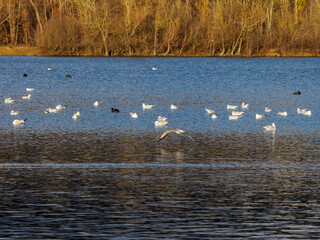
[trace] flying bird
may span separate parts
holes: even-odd
[[[190,135],[186,133],[187,132],[181,129],[172,129],[170,130],[165,131],[157,141],[160,141],[169,135],[173,133],[180,134],[187,134],[189,138],[193,141],[197,141],[194,139],[190,136]]]

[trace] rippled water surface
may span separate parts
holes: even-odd
[[[35,239],[55,238],[60,239],[222,239],[320,239],[320,173],[319,95],[320,89],[320,59],[316,58],[86,58],[0,57],[0,238]],[[239,105],[243,102],[250,103],[240,120],[228,120],[231,110],[226,109],[227,104]],[[164,131],[179,128],[186,130],[197,142],[191,141],[187,136],[171,134],[160,142],[156,141]],[[164,127],[155,127],[154,123],[159,115],[167,117],[169,124]],[[56,113],[43,113],[46,108],[54,108],[58,103],[68,107]],[[313,111],[311,117],[297,114],[298,107]],[[261,126],[276,123],[276,132],[266,132]],[[204,108],[215,109],[219,118],[213,119],[206,113]],[[11,123],[15,119],[27,119],[24,125],[15,126]],[[150,110],[142,110],[142,103],[156,105]],[[255,119],[255,113],[265,114],[266,118],[259,120]],[[10,97],[16,101],[12,104],[5,104],[4,99]],[[81,114],[77,120],[73,120],[72,116],[78,110]],[[133,120],[128,112],[137,112],[138,118]],[[9,114],[12,109],[21,113],[15,117]],[[32,93],[31,100],[25,100],[20,97]],[[287,111],[287,117],[277,115],[278,111]],[[111,113],[111,107],[120,109],[120,113]],[[269,114],[264,112],[265,107],[273,108]],[[180,107],[175,110],[170,109],[171,103]],[[26,88],[35,88],[34,92],[26,92]],[[100,102],[98,107],[92,106],[96,100]],[[292,95],[299,90],[302,95]],[[70,74],[73,78],[65,78],[66,74]]]

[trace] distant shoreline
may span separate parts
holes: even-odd
[[[276,49],[270,49],[266,51],[261,51],[260,53],[256,53],[249,56],[245,54],[237,55],[230,55],[226,54],[222,55],[216,54],[215,55],[199,54],[194,55],[192,54],[177,55],[169,54],[165,56],[160,54],[158,55],[143,55],[145,54],[135,55],[121,54],[109,56],[97,55],[89,55],[85,54],[79,55],[54,55],[47,53],[44,49],[40,47],[18,46],[11,47],[7,46],[0,46],[0,56],[43,56],[62,57],[66,56],[71,57],[223,57],[221,58],[228,57],[249,57],[247,58],[254,57],[320,57],[320,54],[313,51],[284,52],[286,53],[281,52]]]

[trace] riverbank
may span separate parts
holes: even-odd
[[[1,46],[0,49],[0,56],[44,56],[46,55],[43,50],[42,48],[38,47],[16,46],[18,47]]]
[[[320,54],[315,51],[305,50],[307,51],[302,51],[282,52],[277,49],[269,49],[267,50],[263,50],[257,53],[250,55],[245,54],[243,55],[230,55],[226,54],[222,56],[218,54],[211,57],[320,57]],[[47,53],[43,48],[39,47],[17,46],[13,47],[5,46],[0,46],[0,56],[57,56]],[[194,55],[190,54],[186,54],[178,57],[210,57],[209,55],[201,54]],[[117,56],[124,56],[149,57],[146,55],[128,55],[124,54],[122,55],[114,55]],[[79,56],[94,56],[92,55],[82,54],[84,55],[76,55]],[[170,55],[169,53],[168,57],[175,57],[175,55]],[[101,57],[100,55],[96,55],[97,57]],[[163,56],[162,54],[158,56]]]

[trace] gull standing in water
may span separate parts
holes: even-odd
[[[173,133],[180,134],[187,134],[189,138],[193,141],[197,141],[196,140],[192,138],[189,134],[185,133],[187,132],[181,129],[170,129],[172,130],[168,130],[163,133],[159,139],[156,140],[159,141],[160,141],[169,135]]]

